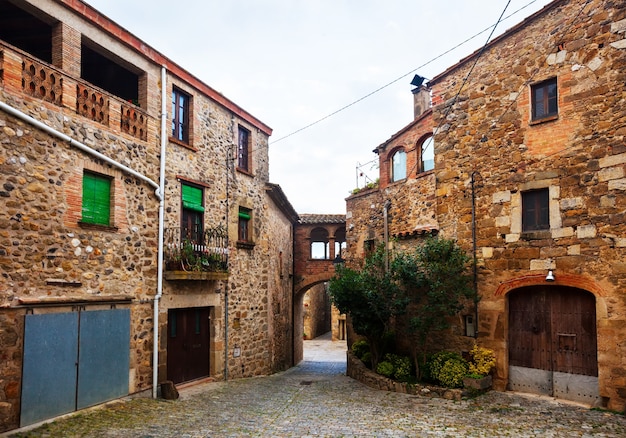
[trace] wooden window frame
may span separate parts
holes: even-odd
[[[191,145],[191,121],[190,117],[191,113],[191,96],[183,91],[173,86],[172,93],[172,119],[171,138],[178,142],[188,145]],[[183,121],[180,120],[181,110]]]
[[[428,172],[434,169],[434,136],[431,134],[423,140],[420,144],[418,148],[419,158],[419,167],[420,165],[419,172],[422,173]],[[432,149],[432,158],[433,156],[432,168],[426,169],[424,157],[424,153],[429,146],[425,147],[429,142]]]
[[[254,245],[251,234],[252,210],[244,207],[240,207],[238,213],[238,235],[237,246],[244,248],[252,248]]]
[[[544,81],[531,85],[531,122],[537,122],[558,119],[558,89],[557,78],[553,77]]]
[[[390,166],[391,170],[390,174],[390,182],[396,182],[404,180],[407,178],[407,154],[404,148],[398,148],[392,152],[390,160]],[[401,153],[404,154],[404,177],[396,177],[395,164],[395,160]]]
[[[251,173],[250,158],[250,147],[251,131],[240,125],[238,128],[237,151],[237,169],[246,173]]]
[[[522,233],[538,231],[550,230],[550,214],[549,207],[550,203],[549,188],[543,188],[525,191],[521,193],[522,207]]]
[[[181,241],[188,240],[197,244],[203,244],[204,222],[204,191],[202,187],[187,183],[181,183]],[[196,191],[200,191],[199,195]]]

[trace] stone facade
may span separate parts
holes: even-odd
[[[259,375],[285,369],[293,364],[293,226],[298,217],[279,187],[269,183],[268,142],[271,128],[82,2],[54,0],[39,2],[0,2],[0,26],[7,27],[14,13],[34,28],[15,31],[43,35],[34,45],[21,47],[20,38],[0,42],[0,200],[0,270],[3,280],[0,284],[0,432],[20,425],[25,316],[127,308],[130,313],[128,394],[145,390],[171,377],[168,343],[176,331],[171,319],[182,312],[207,311],[208,368],[201,373],[204,377],[221,378]],[[163,219],[165,235],[181,239],[187,205],[182,198],[183,186],[193,187],[202,193],[199,210],[203,229],[226,227],[228,239],[224,248],[197,247],[195,251],[215,251],[228,258],[227,273],[180,272],[166,266],[163,275],[158,270],[160,149],[164,136],[166,155]],[[110,212],[108,225],[86,223],[83,216],[83,181],[86,171],[110,180]],[[108,81],[96,71],[86,80],[84,59],[95,60],[136,83],[129,89],[115,88],[121,81]],[[182,139],[172,136],[172,94],[183,93],[188,99],[183,127],[188,135]],[[153,335],[156,324],[159,336],[157,382],[153,382]],[[237,161],[242,131],[246,133],[247,161]],[[241,210],[246,212],[248,231],[245,241],[241,241]],[[161,132],[162,90],[165,94],[165,136]],[[162,296],[158,302],[158,321],[153,321],[155,299],[160,283]],[[162,66],[166,69],[165,83],[161,82]]]
[[[303,302],[303,321],[304,328],[303,335],[303,339],[311,340],[328,332],[331,330],[331,312],[330,314],[331,305],[327,291],[327,287],[326,283],[321,283],[310,288],[304,297]]]
[[[626,77],[626,10],[615,2],[596,0],[590,1],[555,1],[487,45],[484,51],[474,53],[429,81],[432,98],[432,127],[435,143],[435,165],[432,185],[424,191],[410,187],[412,176],[400,184],[411,194],[401,197],[400,211],[415,212],[405,199],[412,197],[433,205],[434,221],[426,215],[389,215],[389,236],[397,226],[409,231],[432,225],[445,237],[456,239],[470,255],[476,246],[478,309],[477,342],[495,350],[498,361],[493,386],[502,391],[511,385],[510,366],[510,297],[532,290],[582,291],[595,300],[595,329],[597,333],[597,398],[593,402],[615,410],[624,410],[626,402],[626,380],[622,369],[626,351],[620,346],[624,336],[624,287],[626,283],[622,261],[625,256],[624,195],[626,115],[623,87]],[[383,207],[388,199],[392,207],[400,203],[383,188],[385,162],[381,159],[381,189],[348,198],[348,238],[350,255],[360,255],[362,239],[383,237]],[[545,190],[548,227],[542,231],[525,231],[522,217],[522,198],[527,192]],[[538,119],[531,114],[534,87],[556,77],[558,114]],[[400,138],[405,130],[419,130],[424,121],[419,118],[398,134]],[[377,149],[379,156],[395,146],[394,138]],[[546,284],[546,274],[551,270],[557,280]],[[457,332],[462,333],[462,319]]]

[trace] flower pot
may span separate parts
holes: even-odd
[[[477,378],[467,377],[463,378],[463,383],[465,388],[470,388],[480,390],[485,390],[491,388],[492,384],[492,378],[491,374],[481,378]]]

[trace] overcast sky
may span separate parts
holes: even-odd
[[[280,185],[298,213],[345,213],[345,199],[353,188],[364,186],[367,177],[375,180],[379,171],[370,165],[361,166],[364,176],[357,178],[357,163],[365,164],[378,157],[371,151],[413,120],[413,108],[410,82],[415,74],[432,78],[482,46],[507,5],[505,16],[513,15],[499,24],[494,35],[499,35],[551,1],[544,0],[176,0],[85,0],[92,6],[271,127],[274,133],[270,138],[270,181]]]

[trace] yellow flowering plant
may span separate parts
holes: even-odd
[[[493,350],[475,345],[470,351],[469,372],[470,375],[487,376],[495,366],[496,360]]]

